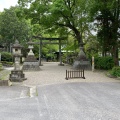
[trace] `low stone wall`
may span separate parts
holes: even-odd
[[[11,82],[8,80],[0,80],[0,86],[11,86]]]

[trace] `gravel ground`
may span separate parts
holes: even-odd
[[[25,77],[28,79],[22,83],[25,85],[35,85],[33,86],[39,85],[43,85],[56,84],[60,83],[77,82],[120,82],[120,80],[118,80],[114,78],[110,78],[105,75],[105,71],[97,71],[93,72],[91,71],[85,70],[85,77],[86,79],[79,78],[75,79],[71,79],[67,80],[65,78],[65,73],[66,69],[68,70],[72,69],[72,66],[67,65],[63,66],[58,66],[59,63],[57,62],[47,62],[43,63],[43,66],[40,66],[41,70],[36,72],[23,72],[25,73]]]

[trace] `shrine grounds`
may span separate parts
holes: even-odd
[[[15,83],[14,82],[12,86],[4,86],[0,87],[0,120],[120,120],[120,84],[120,80],[115,78],[110,78],[105,75],[107,71],[97,71],[91,72],[93,71],[87,70],[85,72],[85,77],[86,79],[79,78],[66,80],[65,77],[65,70],[68,69],[72,69],[72,67],[68,65],[62,66],[58,66],[59,62],[45,62],[42,67],[40,65],[41,70],[40,71],[32,72],[24,72],[27,79],[26,81],[19,83]]]

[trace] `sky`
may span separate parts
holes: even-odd
[[[17,1],[19,0],[0,0],[0,9],[1,13],[4,9],[4,8],[8,8],[9,10],[10,6],[14,6],[17,5]]]

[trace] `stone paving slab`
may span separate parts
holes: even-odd
[[[40,115],[41,113],[40,120],[120,120],[120,116],[119,112],[120,108],[120,83],[114,82],[115,83],[109,82],[105,83],[103,82],[95,83],[93,82],[89,83],[85,82],[79,83],[81,82],[73,82],[75,83],[56,84],[50,85],[38,86],[38,91],[39,109]]]
[[[38,109],[39,107],[38,100],[35,98],[25,98],[23,99],[17,99],[4,101],[0,101],[0,120],[42,120],[38,117],[40,116],[39,113]]]
[[[29,87],[17,85],[13,85],[15,86],[0,86],[0,101],[5,101],[17,99],[29,97]]]

